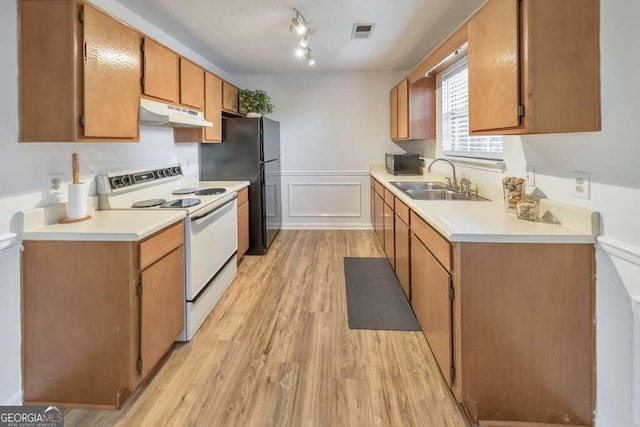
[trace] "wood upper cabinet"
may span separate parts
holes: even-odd
[[[205,105],[204,112],[205,120],[209,121],[213,123],[213,127],[209,128],[174,128],[174,138],[175,142],[222,143],[222,80],[209,72],[205,72]]]
[[[591,131],[601,130],[600,107],[599,42],[599,2],[595,0],[569,0],[560,2],[531,0],[491,0],[468,22],[469,96],[469,121],[471,134],[516,134]]]
[[[452,332],[452,323],[451,278],[447,271],[443,268],[421,240],[412,232],[411,239],[411,304],[420,325],[428,341],[435,358],[448,385],[451,386],[453,379]]]
[[[396,85],[390,92],[390,136],[392,140],[398,139],[398,88]]]
[[[179,56],[169,48],[145,36],[143,46],[144,58],[143,94],[170,103],[178,103],[179,99]]]
[[[235,114],[239,114],[239,89],[233,85],[225,81],[223,83],[223,108],[224,110]]]
[[[436,93],[435,78],[424,78],[411,85],[406,78],[390,91],[390,118],[391,140],[407,140],[434,139],[436,135],[435,123],[436,119],[435,98]]]
[[[222,142],[222,80],[213,74],[206,72],[205,75],[205,119],[213,123],[213,128],[205,128],[204,133],[204,142]]]
[[[32,0],[19,2],[20,128],[20,142],[57,142],[90,141],[134,141],[139,139],[138,122],[138,108],[140,92],[141,64],[140,37],[139,33],[87,4],[71,1],[59,1]]]
[[[203,110],[205,105],[205,73],[203,69],[189,60],[181,57],[180,60],[180,103],[184,105],[198,109]]]
[[[398,139],[409,139],[409,89],[408,80],[404,79],[397,87],[397,127]]]
[[[249,211],[248,188],[244,188],[238,192],[237,206],[238,224],[238,246],[237,253],[238,261],[246,253],[249,247]]]
[[[22,293],[24,401],[31,404],[51,402],[97,408],[120,408],[171,347],[184,326],[184,270],[183,223],[179,222],[142,242],[76,241],[24,241]]]

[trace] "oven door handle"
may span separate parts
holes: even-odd
[[[207,217],[213,214],[233,202],[238,198],[237,193],[235,193],[230,200],[219,206],[203,214],[191,217],[191,222],[193,222]]]

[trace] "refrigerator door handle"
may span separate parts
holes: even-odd
[[[273,159],[265,161],[262,161],[259,163],[263,164],[267,164],[278,160],[277,158],[275,159]]]

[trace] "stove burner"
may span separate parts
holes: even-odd
[[[202,200],[195,198],[186,198],[182,199],[179,199],[171,201],[165,203],[160,207],[165,208],[186,208],[200,204]]]
[[[167,201],[164,199],[147,199],[149,200],[144,200],[136,202],[132,205],[132,208],[145,208],[159,206],[165,203]]]
[[[212,195],[216,195],[225,193],[227,190],[223,188],[207,188],[205,189],[201,189],[196,192],[197,195],[203,195],[201,196]]]
[[[198,190],[197,188],[181,188],[183,189],[179,189],[172,192],[173,195],[181,195],[192,194],[196,194]]]

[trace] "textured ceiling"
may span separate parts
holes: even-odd
[[[149,21],[230,73],[258,73],[314,71],[406,70],[411,68],[455,28],[476,10],[486,0],[211,0],[117,0],[122,4]],[[317,63],[313,68],[293,54],[299,38],[289,31],[294,6],[299,8],[315,31],[309,46]],[[371,39],[350,40],[353,23],[376,23]]]

